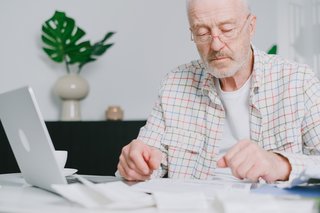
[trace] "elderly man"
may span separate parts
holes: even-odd
[[[202,59],[178,67],[168,74],[162,85],[158,99],[146,124],[140,131],[138,138],[123,148],[117,169],[121,176],[128,180],[145,180],[151,177],[188,178],[209,179],[222,172],[223,168],[228,168],[235,177],[255,181],[262,179],[268,182],[281,181],[289,181],[309,166],[320,163],[319,153],[320,149],[320,83],[308,66],[284,60],[277,56],[272,56],[258,50],[251,43],[256,28],[256,17],[251,13],[245,0],[188,0],[187,5],[191,34]]]

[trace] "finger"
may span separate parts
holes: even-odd
[[[127,166],[125,167],[129,167],[129,169],[133,170],[139,173],[139,174],[146,175],[150,174],[150,172],[147,174],[144,173],[141,169],[137,168],[137,167],[134,161],[136,160],[129,157],[126,158],[125,155],[121,155],[119,159],[120,159],[120,162],[122,162]],[[133,154],[131,153],[130,153],[131,155]],[[129,154],[126,155],[129,156]]]
[[[130,162],[130,167],[132,167],[136,169],[134,170],[139,170],[142,174],[146,175],[150,173],[150,171],[149,167],[147,163],[144,159],[143,154],[144,151],[143,151],[142,147],[136,146],[131,146],[129,152],[127,159],[126,157],[127,162]],[[134,165],[131,165],[132,164]]]
[[[220,168],[227,168],[228,167],[224,157],[220,158],[217,162],[217,167]]]
[[[256,159],[252,158],[254,150],[252,149],[251,145],[248,145],[237,153],[229,160],[228,164],[232,171],[233,175],[240,179],[244,178],[243,175],[245,175],[247,171],[248,170],[242,170],[248,166],[251,167],[252,162],[256,161],[254,160]],[[241,165],[243,165],[242,167],[241,169]],[[250,165],[250,166],[248,165],[249,163]]]
[[[150,165],[149,163],[150,157],[150,152],[146,151],[145,151],[141,154],[143,154],[144,161],[146,162],[149,168],[149,174],[151,175],[153,171],[153,170]]]
[[[150,152],[145,151],[144,153],[143,151],[143,157],[146,162],[148,162],[150,158]]]
[[[132,161],[128,161],[127,158],[124,157],[124,155],[120,155],[119,159],[120,161],[121,162],[122,162],[128,165],[129,168],[133,170],[136,170],[136,166],[135,165]]]
[[[127,162],[125,157],[122,154],[119,159],[118,169],[119,167],[121,170],[121,171],[119,170],[121,176],[128,180],[141,180],[139,179],[135,179],[135,175],[133,176],[130,175],[130,173],[134,173],[131,171],[136,171],[134,172],[141,176],[142,176],[146,176],[135,169],[130,168]],[[145,179],[146,179],[150,176],[148,175],[145,177],[142,178]]]
[[[122,163],[124,164],[119,164],[118,167],[120,173],[126,180],[133,181],[137,181],[146,180],[150,178],[150,175],[145,175],[141,174],[134,170],[130,169],[127,165],[128,164]]]
[[[229,149],[227,153],[225,154],[224,158],[227,165],[228,166],[230,167],[229,162],[230,164],[230,161],[234,156],[235,155],[239,152],[244,148],[250,144],[251,142],[247,140],[244,140],[240,141],[235,145]]]
[[[152,149],[150,155],[150,157],[148,163],[150,169],[155,170],[159,168],[161,163],[162,157],[162,153],[161,151],[156,149]]]
[[[119,158],[119,162],[117,167],[121,176],[125,178],[128,178],[128,174],[126,173],[125,168],[129,168],[129,166],[128,166],[126,161],[123,155],[122,154]]]
[[[136,170],[139,170],[142,174],[146,175],[150,173],[151,171],[147,163],[144,159],[142,155],[143,154],[137,153],[132,152],[130,158],[131,162],[135,165]]]
[[[119,172],[120,176],[126,179],[127,175],[128,176],[123,168],[123,166],[119,163],[117,167],[117,168]]]
[[[119,158],[120,162],[122,161],[123,163],[125,160],[126,165],[127,163],[128,165],[131,169],[135,169],[135,165],[132,163],[131,162],[129,158],[130,145],[131,147],[132,143],[131,143],[126,146],[122,148],[121,154]]]
[[[246,177],[246,178],[252,181],[257,182],[262,175],[262,171],[261,171],[260,167],[256,166],[254,166],[247,172]]]
[[[247,175],[248,173],[254,165],[254,162],[250,159],[252,158],[247,157],[245,161],[239,165],[236,171],[237,175],[242,179],[244,179],[248,178]]]

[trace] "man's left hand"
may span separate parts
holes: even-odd
[[[288,159],[279,154],[274,153],[263,149],[256,144],[248,140],[241,140],[235,145],[217,162],[217,166],[221,168],[229,167],[235,177],[242,179],[248,179],[252,181],[258,181],[260,177],[266,181],[266,182],[271,183],[278,180],[288,180],[291,170],[291,166]]]

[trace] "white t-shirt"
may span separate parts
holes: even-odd
[[[219,80],[216,78],[216,87],[218,94],[221,99],[225,111],[226,117],[223,133],[222,140],[220,144],[220,150],[218,160],[234,145],[240,140],[245,139],[250,139],[250,127],[249,104],[249,97],[250,93],[251,77],[250,77],[241,88],[235,91],[229,92],[222,91]],[[229,173],[231,172],[224,169],[217,169],[216,172],[219,173]]]

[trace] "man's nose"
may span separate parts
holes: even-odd
[[[225,43],[220,39],[219,35],[215,36],[217,35],[212,35],[211,48],[212,50],[216,51],[220,51],[225,45]]]

